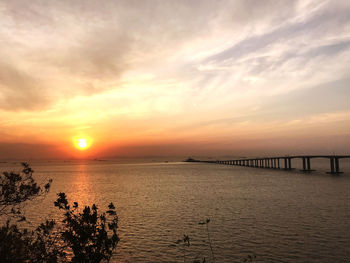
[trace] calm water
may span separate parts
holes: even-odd
[[[53,205],[57,192],[66,192],[70,201],[78,201],[80,205],[89,205],[95,203],[104,208],[111,201],[115,203],[120,220],[119,231],[121,240],[112,262],[183,262],[183,250],[174,242],[185,234],[189,235],[193,244],[186,253],[188,261],[199,253],[208,258],[209,252],[205,227],[197,223],[207,218],[211,219],[209,226],[215,255],[218,262],[238,262],[249,254],[255,254],[258,262],[350,262],[350,164],[342,161],[341,166],[346,173],[341,176],[331,176],[324,173],[328,166],[328,162],[313,162],[312,167],[322,170],[311,174],[305,174],[295,171],[290,172],[209,164],[173,163],[144,163],[122,164],[110,161],[104,162],[32,162],[36,177],[40,181],[50,178],[54,180],[51,191],[47,197],[39,203],[32,203],[28,205],[27,217],[33,222],[39,222],[48,217],[58,217],[57,210]],[[8,163],[0,166],[2,171],[6,166],[19,167],[15,164]]]

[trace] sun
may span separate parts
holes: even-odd
[[[83,149],[87,147],[87,143],[86,139],[82,138],[83,139],[79,139],[78,144],[79,147]]]
[[[85,150],[90,147],[91,143],[91,141],[86,138],[78,138],[74,140],[74,143],[75,147],[79,149],[80,150]]]

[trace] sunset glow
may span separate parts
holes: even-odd
[[[76,155],[76,149],[89,149],[89,154],[98,156],[191,155],[195,154],[214,155],[247,155],[275,153],[291,154],[299,152],[346,153],[350,147],[350,91],[349,87],[350,47],[350,1],[303,1],[262,1],[258,0],[204,1],[189,3],[185,1],[101,1],[49,1],[44,5],[39,1],[13,1],[0,1],[0,56],[0,158],[28,156],[28,143],[41,158],[67,158]],[[91,150],[89,139],[72,147],[72,138],[77,134],[89,134],[97,142]]]

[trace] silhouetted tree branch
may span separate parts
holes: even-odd
[[[67,201],[65,193],[59,193],[57,201],[54,203],[56,207],[65,211],[63,223],[62,239],[73,252],[72,262],[100,262],[103,260],[109,261],[112,255],[113,250],[116,248],[119,238],[117,234],[118,222],[118,218],[113,203],[110,204],[106,213],[98,214],[98,208],[94,203],[91,208],[86,205],[82,212],[78,212],[78,203],[74,202],[72,209]]]
[[[117,232],[118,224],[118,218],[115,210],[115,206],[111,203],[105,213],[99,214],[97,206],[93,204],[91,208],[87,205],[81,213],[77,202],[73,202],[73,207],[70,206],[64,193],[59,193],[58,198],[54,203],[55,206],[64,211],[64,217],[62,221],[56,222],[53,220],[48,220],[41,224],[35,230],[20,229],[16,224],[10,224],[11,217],[20,217],[20,220],[26,220],[21,211],[21,207],[27,200],[33,200],[38,197],[44,195],[49,191],[52,181],[51,179],[42,187],[38,185],[32,177],[33,171],[27,163],[22,163],[23,169],[21,173],[9,172],[3,172],[0,178],[0,219],[6,219],[6,224],[0,227],[0,262],[53,262],[94,262],[109,261],[116,246],[119,241]],[[72,257],[67,255],[72,253]]]
[[[48,180],[48,181],[45,185],[41,186],[36,183],[32,176],[34,172],[28,163],[22,162],[23,169],[20,173],[12,172],[3,172],[0,176],[0,216],[5,215],[9,217],[17,217],[21,221],[26,220],[21,210],[21,206],[27,201],[32,200],[40,196],[45,195],[49,190],[53,179]]]

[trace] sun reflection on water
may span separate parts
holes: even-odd
[[[70,202],[78,202],[80,207],[89,206],[90,206],[95,203],[96,203],[96,192],[94,188],[94,186],[91,181],[91,176],[94,176],[87,172],[87,163],[82,161],[82,162],[77,165],[76,166],[76,170],[73,174],[72,179],[72,187],[70,195],[68,197]]]

